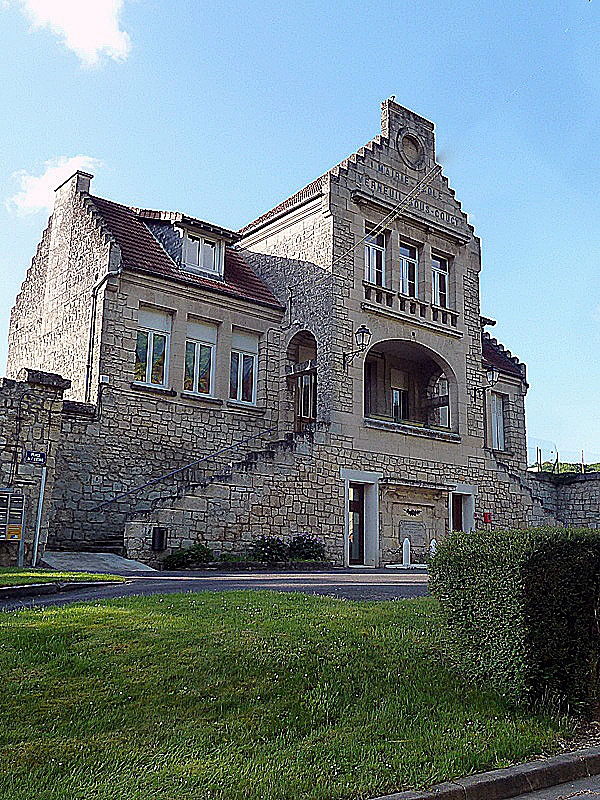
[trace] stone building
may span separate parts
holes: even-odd
[[[401,561],[402,541],[409,537],[416,561],[449,530],[555,520],[527,484],[524,398],[527,390],[525,367],[484,329],[494,322],[481,317],[479,300],[480,242],[436,161],[433,124],[390,100],[383,103],[381,133],[354,154],[238,232],[179,213],[132,208],[92,195],[89,175],[79,172],[57,189],[54,210],[12,312],[7,373],[12,377],[24,367],[58,373],[67,379],[48,540],[54,548],[116,549],[150,562],[172,548],[204,540],[216,551],[241,552],[258,533],[289,535],[306,531],[322,536],[335,563],[377,565]]]

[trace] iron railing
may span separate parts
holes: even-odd
[[[112,504],[120,501],[185,471],[196,467],[200,464],[234,449],[238,448],[242,445],[271,433],[275,432],[278,428],[274,427],[269,429],[245,438],[229,446],[222,448],[185,465],[155,478],[129,490],[118,494],[95,507],[90,510],[93,512],[100,511]]]

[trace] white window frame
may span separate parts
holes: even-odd
[[[400,247],[409,251],[414,251],[415,254],[414,259],[401,253],[399,254],[399,292],[407,297],[411,297],[418,298],[419,293],[418,288],[419,275],[418,274],[418,252],[416,247],[400,242]],[[414,294],[410,294],[409,279],[409,271],[411,264],[414,268]]]
[[[216,346],[214,343],[205,341],[188,336],[186,339],[186,345],[184,357],[184,392],[187,394],[193,394],[199,397],[214,397],[215,385],[215,374],[216,370],[215,366]],[[210,349],[210,383],[208,392],[201,392],[197,390],[199,373],[200,349],[199,345]],[[185,389],[187,345],[189,344],[194,345],[194,361],[192,383],[193,389]]]
[[[236,348],[231,350],[229,381],[229,401],[251,406],[256,405],[257,387],[257,377],[258,353]],[[253,363],[252,400],[242,400],[243,362],[244,357],[252,357]],[[237,377],[237,390],[236,397],[231,397],[231,369],[234,354],[238,354]]]
[[[436,384],[436,395],[439,397],[448,396],[448,405],[438,407],[439,413],[439,426],[445,429],[449,429],[451,420],[450,411],[450,388],[448,380],[445,375],[440,375]]]
[[[217,238],[189,232],[185,231],[182,245],[183,249],[182,257],[182,262],[187,270],[194,272],[199,272],[205,274],[223,276],[223,255],[224,249],[223,242]],[[214,245],[214,260],[213,267],[208,267],[201,262],[205,244],[209,244]],[[188,260],[188,242],[192,240],[198,242],[198,247],[199,261],[196,262]]]
[[[505,429],[504,406],[504,395],[496,392],[491,392],[490,397],[492,448],[494,450],[503,451],[506,449],[505,442]]]
[[[449,282],[450,264],[447,258],[433,254],[432,257],[432,304],[441,308],[449,308]],[[442,294],[440,290],[440,279],[443,275],[445,279],[445,302],[442,302]],[[445,264],[445,269],[437,266],[436,261],[441,264]]]
[[[148,335],[146,349],[146,368],[144,380],[135,379],[135,371],[133,383],[137,385],[162,388],[167,388],[169,380],[170,347],[172,320],[169,314],[165,312],[159,312],[157,313],[169,320],[168,325],[169,330],[162,330],[142,324],[138,324],[136,332],[136,340],[134,370],[137,363],[137,343],[139,333],[145,333]],[[163,379],[161,383],[152,382],[152,356],[154,348],[154,340],[155,336],[161,336],[165,338],[164,368]],[[144,310],[140,309],[140,317]]]
[[[164,388],[168,386],[170,350],[170,334],[160,331],[156,331],[148,328],[138,327],[137,333],[143,332],[148,334],[148,339],[146,351],[146,373],[144,381],[134,380],[134,383],[140,385]],[[158,383],[152,382],[152,360],[151,356],[154,348],[154,335],[162,336],[166,338],[165,349],[164,368],[163,383]],[[136,336],[136,357],[137,355],[137,334]]]
[[[375,235],[367,231],[364,244],[365,281],[377,286],[386,287],[386,258],[385,233],[382,232]],[[381,258],[381,283],[377,283],[377,257],[379,254]],[[377,240],[381,237],[383,245],[377,244]]]

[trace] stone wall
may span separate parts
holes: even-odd
[[[354,449],[352,440],[323,430],[298,435],[251,454],[225,475],[204,486],[190,487],[156,501],[154,508],[141,515],[133,515],[126,527],[125,543],[128,556],[156,564],[164,554],[151,551],[153,527],[163,527],[168,529],[168,552],[179,547],[187,547],[196,542],[203,542],[217,552],[243,553],[251,540],[264,532],[285,537],[306,531],[324,540],[329,558],[340,567],[344,563],[345,519],[346,501],[341,469],[367,470],[381,474],[379,518],[381,564],[401,561],[400,524],[406,520],[405,507],[419,504],[427,509],[426,531],[423,536],[409,535],[413,549],[413,560],[422,560],[431,538],[442,539],[448,528],[448,495],[457,484],[469,484],[477,487],[475,525],[484,528],[483,512],[492,511],[492,527],[524,527],[530,524],[536,503],[527,488],[507,472],[499,471],[492,462],[473,462],[464,468],[434,460],[397,459],[391,455]]]
[[[36,451],[46,453],[46,485],[42,511],[38,555],[42,558],[46,544],[55,476],[57,452],[59,447],[63,392],[69,388],[69,382],[57,375],[24,369],[18,376],[18,380],[0,379],[0,489],[15,492],[24,496],[25,514],[25,541],[24,564],[31,564],[33,542],[41,484],[42,466],[26,462],[26,452]],[[17,565],[20,542],[0,540],[0,565]]]
[[[14,378],[21,368],[39,369],[59,374],[71,381],[71,387],[64,396],[78,400],[94,400],[97,383],[92,377],[93,351],[97,348],[101,319],[103,281],[107,273],[117,265],[120,259],[120,251],[87,198],[90,175],[77,173],[57,190],[53,214],[11,313],[7,375]]]
[[[600,528],[600,473],[571,474],[528,473],[528,482],[535,494],[547,508],[551,509],[560,523],[566,526],[594,528]]]

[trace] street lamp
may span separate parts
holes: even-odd
[[[361,324],[354,334],[357,349],[351,352],[343,353],[343,367],[346,372],[348,365],[352,363],[356,356],[366,351],[370,345],[372,334],[366,325]]]
[[[499,379],[499,370],[495,367],[489,367],[486,372],[486,376],[488,384],[488,387],[483,388],[491,388],[496,384]]]

